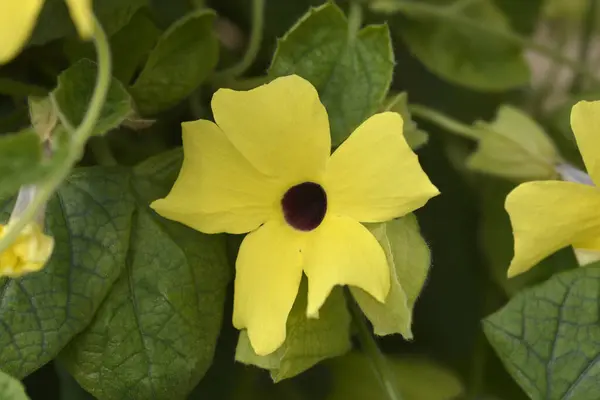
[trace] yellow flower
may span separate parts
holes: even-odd
[[[37,223],[30,223],[21,232],[13,244],[6,250],[0,254],[0,276],[17,277],[30,272],[38,271],[43,268],[52,253],[54,242],[53,238],[44,234]],[[3,237],[8,226],[0,225],[0,238]]]
[[[26,43],[34,28],[37,19],[44,5],[44,0],[0,0],[0,64],[6,63],[16,56]],[[90,38],[93,33],[93,14],[91,0],[66,0],[71,15],[80,36],[85,39]]]
[[[582,183],[554,181],[537,181],[521,184],[508,195],[505,206],[510,216],[514,234],[514,257],[508,270],[508,276],[511,277],[527,271],[546,257],[560,249],[571,245],[577,249],[590,250],[600,250],[600,191],[597,186],[600,182],[600,102],[581,101],[572,108],[571,117],[571,126],[587,170],[595,186]]]
[[[216,92],[212,100],[212,109],[216,123],[204,120],[183,123],[184,162],[178,178],[168,196],[153,203],[152,207],[161,215],[207,233],[249,233],[241,245],[236,263],[233,323],[237,329],[246,329],[255,352],[262,356],[274,351],[285,341],[287,317],[294,302],[303,272],[307,275],[309,281],[307,312],[308,317],[318,317],[318,311],[335,285],[353,285],[361,288],[381,302],[385,299],[391,284],[385,253],[374,237],[360,222],[381,222],[401,216],[423,205],[439,192],[430,182],[402,135],[403,121],[399,114],[388,112],[375,115],[362,124],[332,155],[328,116],[314,87],[301,77],[293,75],[274,80],[270,83],[246,92],[223,89]]]

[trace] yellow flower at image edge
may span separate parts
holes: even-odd
[[[216,123],[205,120],[183,123],[184,161],[179,175],[169,195],[153,203],[152,207],[161,215],[206,233],[249,233],[242,242],[236,262],[233,325],[239,329],[246,329],[253,348],[258,355],[266,355],[276,350],[285,341],[287,317],[296,297],[303,272],[308,276],[308,294],[307,315],[315,318],[334,285],[352,285],[363,289],[380,302],[384,301],[390,287],[390,273],[384,252],[375,238],[360,222],[382,222],[401,216],[423,205],[438,192],[421,168],[416,155],[411,150],[403,137],[403,122],[399,114],[388,112],[375,115],[363,123],[332,155],[328,116],[315,88],[301,77],[293,75],[276,79],[270,83],[246,92],[221,89],[212,98],[212,109]]]
[[[21,276],[27,273],[38,271],[43,268],[50,257],[54,246],[54,242],[53,238],[44,234],[39,225],[35,223],[31,223],[25,227],[11,246],[0,254],[0,276],[16,277]],[[0,225],[0,237],[1,239],[9,226]]]
[[[24,46],[31,34],[35,26],[35,23],[44,5],[44,0],[0,0],[0,64],[6,63],[15,57]],[[91,0],[65,0],[72,18],[80,36],[85,39],[90,38],[93,33],[93,17],[92,4]]]
[[[514,256],[508,271],[509,277],[523,273],[554,252],[570,245],[577,249],[590,250],[600,250],[600,175],[600,102],[581,101],[574,106],[571,113],[571,126],[588,173],[595,185],[573,182],[551,181],[537,181],[521,184],[508,195],[505,206],[512,223],[514,238]]]

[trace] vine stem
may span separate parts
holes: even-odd
[[[379,348],[360,309],[355,301],[346,289],[346,294],[352,316],[358,332],[358,337],[364,352],[366,353],[371,363],[371,366],[389,400],[403,400],[403,398],[398,388],[397,388],[395,375],[390,368],[387,360]]]
[[[14,219],[14,223],[7,226],[6,232],[0,241],[0,253],[6,250],[17,238],[19,234],[44,208],[49,199],[68,175],[73,166],[78,162],[84,152],[84,147],[94,128],[100,115],[101,110],[105,102],[111,79],[111,56],[109,46],[105,32],[94,16],[94,32],[93,41],[97,52],[98,70],[94,91],[88,108],[81,123],[72,134],[65,157],[51,172],[44,182],[38,184],[37,194],[22,212]]]
[[[600,82],[599,78],[586,65],[574,60],[551,48],[522,36],[509,30],[496,28],[492,26],[464,16],[451,10],[431,4],[419,2],[407,1],[399,1],[394,3],[396,10],[405,12],[407,14],[426,16],[447,21],[482,32],[495,35],[524,48],[527,48],[569,67],[580,75],[596,82]]]
[[[106,166],[115,166],[119,164],[115,157],[106,138],[104,137],[94,137],[89,140],[88,144],[91,151],[99,165]]]
[[[249,43],[247,50],[240,62],[229,68],[214,74],[213,80],[217,82],[227,81],[239,77],[251,66],[259,52],[263,36],[264,16],[265,0],[253,0],[252,5],[252,24]]]
[[[439,126],[457,135],[473,140],[479,140],[480,137],[477,131],[470,126],[449,117],[433,109],[419,105],[409,105],[408,107],[411,114],[417,117],[420,117],[434,123]]]
[[[348,43],[354,43],[354,42],[361,27],[363,15],[362,14],[362,6],[355,1],[351,1],[349,6],[348,19]]]

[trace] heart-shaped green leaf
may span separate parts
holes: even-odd
[[[180,224],[162,219],[148,207],[150,202],[167,194],[180,168],[182,157],[181,150],[148,160],[134,169],[122,191],[131,193],[137,205],[131,214],[121,217],[129,219],[130,227],[127,243],[127,255],[122,273],[104,300],[91,324],[71,342],[61,355],[61,360],[83,388],[100,399],[132,398],[137,399],[165,399],[184,398],[199,381],[210,365],[221,324],[225,291],[230,275],[230,270],[227,264],[224,236],[202,234]]]
[[[97,73],[97,65],[89,59],[82,59],[63,72],[58,79],[58,85],[51,94],[59,110],[59,117],[65,126],[75,128],[81,123],[87,110],[94,91]],[[93,131],[93,135],[101,135],[119,126],[133,111],[131,98],[121,83],[113,78],[111,82],[103,108]]]
[[[150,54],[142,71],[130,90],[135,100],[137,110],[143,115],[154,114],[172,107],[189,95],[207,78],[217,64],[219,47],[218,43],[213,31],[214,12],[204,9],[200,9],[185,16],[171,26],[160,38],[157,44]]]
[[[484,330],[488,339],[513,377],[532,399],[545,399],[596,400],[598,396],[598,383],[600,379],[600,327],[597,320],[600,313],[600,264],[596,263],[592,266],[586,267],[556,275],[543,284],[523,291],[517,295],[502,309],[484,320]]]
[[[299,75],[310,81],[319,91],[320,98],[328,111],[333,145],[337,147],[361,123],[375,112],[384,100],[391,82],[394,63],[394,59],[389,32],[387,26],[367,26],[361,30],[348,21],[341,10],[331,2],[310,11],[280,40],[269,71],[271,76]]]

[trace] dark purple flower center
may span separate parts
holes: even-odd
[[[284,216],[288,224],[297,230],[306,231],[310,231],[318,227],[323,220],[325,216],[327,208],[327,198],[325,190],[319,184],[312,182],[304,182],[289,189],[284,195],[281,202]]]

